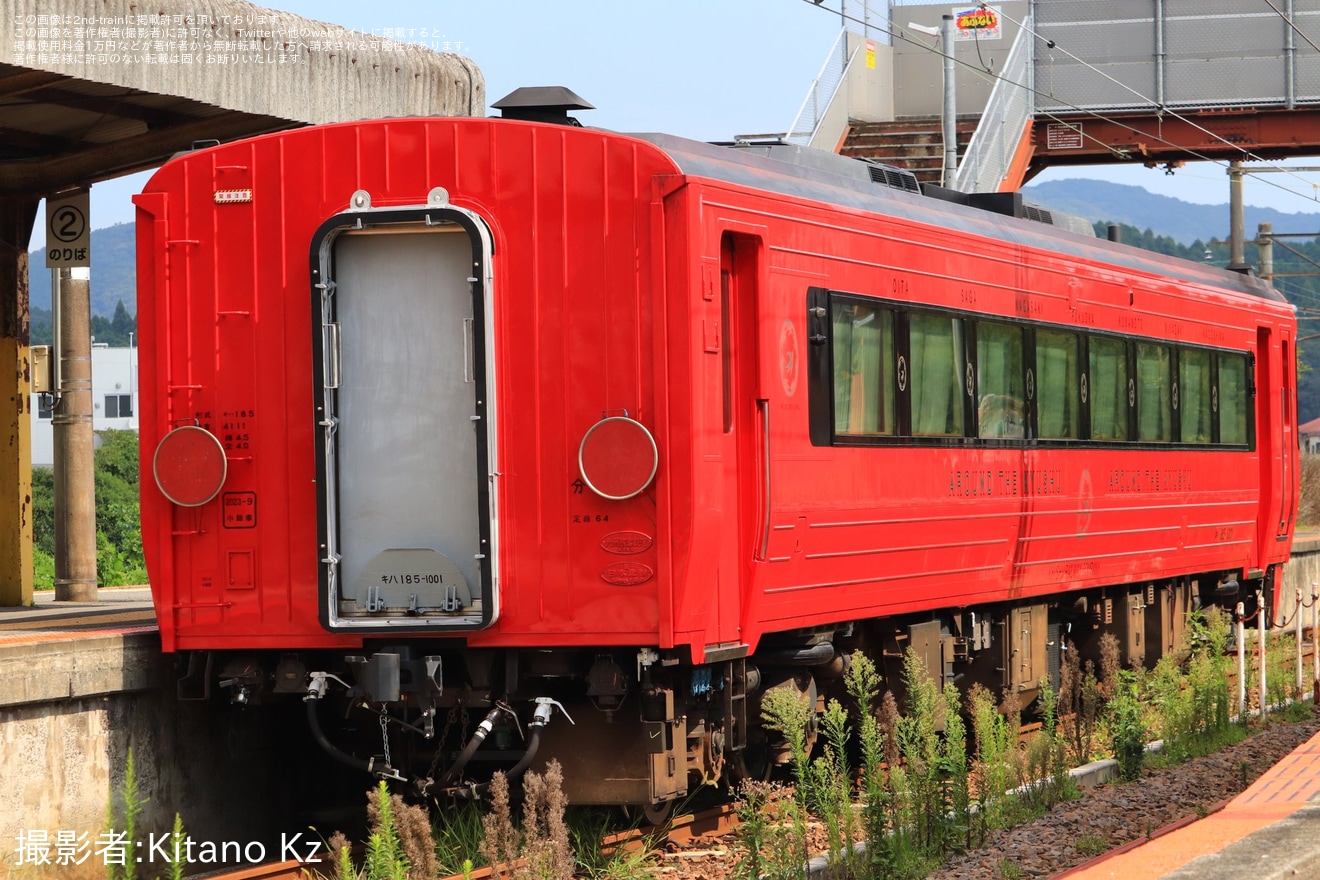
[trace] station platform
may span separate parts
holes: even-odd
[[[110,633],[124,634],[156,631],[156,619],[149,587],[129,587],[99,588],[97,602],[76,602],[56,601],[54,591],[38,591],[34,593],[35,607],[0,607],[0,645],[6,645],[56,640]]]
[[[35,607],[0,607],[0,727],[4,710],[21,705],[32,705],[140,691],[154,686],[163,661],[150,589],[145,587],[99,589],[97,602],[55,602],[53,590],[37,592]]]
[[[1276,880],[1320,877],[1320,734],[1316,735],[1264,774],[1218,812],[1154,838],[1077,867],[1057,876],[1071,880],[1240,880]]]

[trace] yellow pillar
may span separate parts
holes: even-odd
[[[0,196],[0,606],[32,605],[33,601],[32,507],[30,399],[28,248],[39,199],[33,196]]]

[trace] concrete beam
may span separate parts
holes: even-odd
[[[30,397],[28,247],[39,201],[34,197],[0,198],[0,438],[8,438],[0,447],[0,606],[32,605],[33,601],[32,499],[29,401]]]
[[[30,69],[32,87],[44,86],[38,71],[164,95],[182,96],[231,111],[281,118],[295,124],[346,121],[369,117],[420,115],[485,115],[485,83],[475,63],[460,55],[438,52],[421,45],[407,44],[235,0],[213,0],[201,6],[188,0],[162,0],[145,9],[138,0],[102,0],[91,15],[98,21],[121,20],[163,29],[166,41],[176,40],[175,59],[158,64],[158,54],[125,50],[104,53],[26,52],[24,40],[8,30],[0,46],[0,62]],[[0,22],[33,23],[33,41],[38,39],[36,20],[52,15],[89,16],[86,6],[73,0],[0,0]]]
[[[94,182],[154,167],[174,153],[190,149],[194,141],[205,139],[230,140],[293,127],[286,121],[272,118],[230,114],[200,120],[146,134],[127,143],[115,142],[40,163],[0,163],[0,195],[32,193],[54,193],[73,186],[86,186]]]
[[[35,703],[61,702],[83,698],[148,690],[156,687],[170,667],[169,659],[160,652],[159,634],[153,632],[98,635],[0,646],[0,709]]]

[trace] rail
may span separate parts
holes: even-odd
[[[1015,155],[1034,115],[1034,52],[1032,16],[1027,15],[992,90],[976,130],[957,168],[953,188],[962,192],[996,192],[1010,170]]]
[[[325,868],[319,872],[329,876],[333,874],[333,865],[327,861],[320,863],[311,863],[295,860],[269,862],[215,873],[209,876],[209,880],[299,880],[310,876],[313,870]]]

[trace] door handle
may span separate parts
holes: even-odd
[[[761,445],[761,456],[763,469],[762,498],[762,526],[759,546],[754,558],[759,561],[765,561],[768,553],[768,546],[771,528],[771,490],[770,429],[770,403],[768,399],[757,399],[757,407],[762,428]]]

